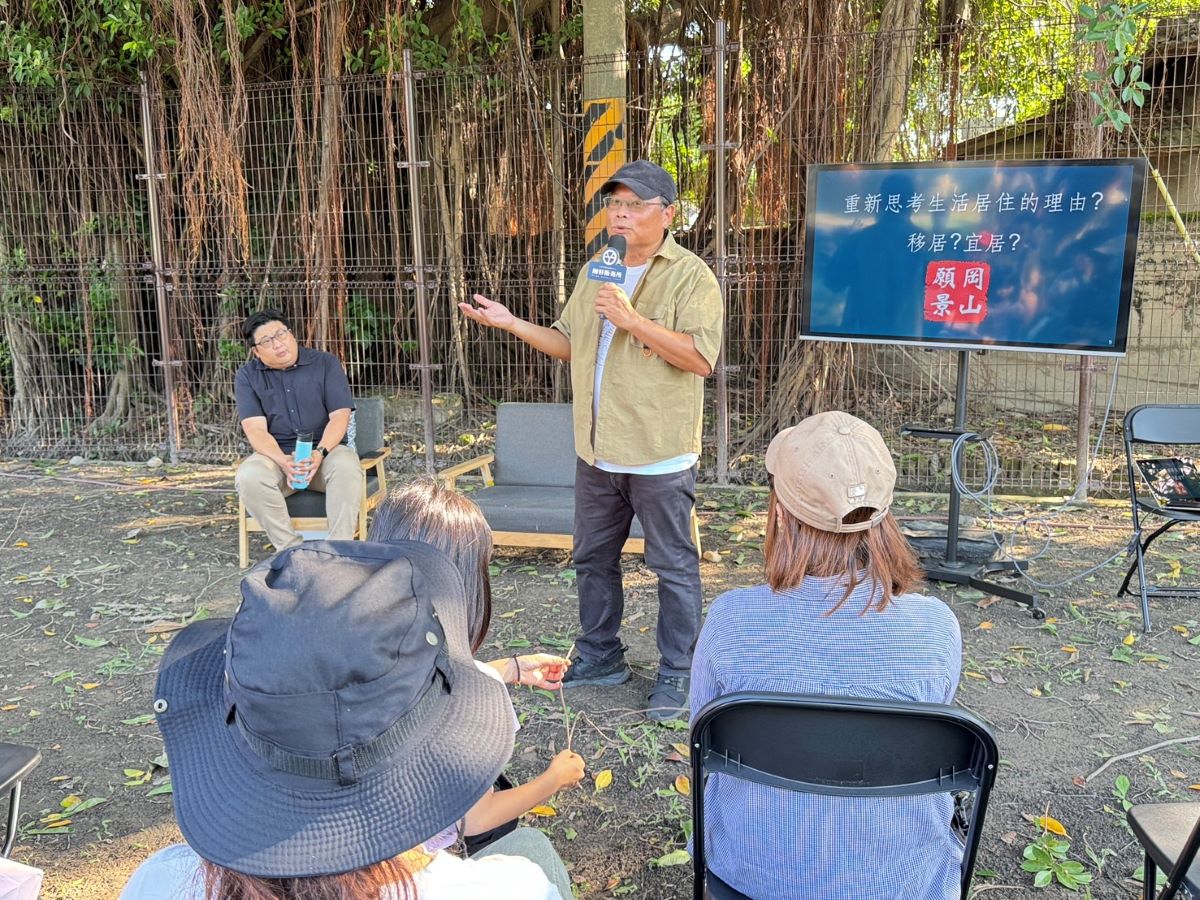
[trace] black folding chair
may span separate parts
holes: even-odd
[[[705,862],[704,778],[714,773],[799,792],[848,797],[890,797],[966,791],[975,794],[967,819],[961,874],[961,894],[966,899],[974,866],[981,828],[998,762],[998,749],[991,731],[974,716],[958,708],[939,704],[807,696],[768,692],[737,692],[719,698],[706,705],[693,720],[690,733],[693,786],[693,851],[695,900],[708,896],[714,900],[747,900],[708,869]]]
[[[0,741],[0,793],[6,791],[10,792],[6,831],[0,857],[8,857],[16,837],[19,812],[22,780],[39,764],[41,757],[39,750],[25,746]]]
[[[1173,405],[1142,405],[1129,410],[1124,420],[1124,439],[1134,532],[1129,546],[1135,554],[1117,596],[1132,593],[1128,589],[1135,571],[1138,579],[1144,631],[1150,632],[1151,624],[1148,599],[1152,596],[1200,596],[1200,588],[1179,586],[1173,587],[1151,587],[1147,585],[1145,566],[1146,553],[1153,541],[1179,523],[1200,522],[1200,510],[1162,506],[1158,501],[1143,491],[1148,489],[1136,463],[1135,445],[1146,444],[1183,446],[1200,444],[1200,405],[1177,404]],[[1145,513],[1161,517],[1167,520],[1143,541],[1142,517]]]
[[[1196,862],[1197,849],[1200,845],[1200,803],[1135,804],[1127,813],[1127,820],[1145,851],[1143,890],[1144,900],[1173,900],[1181,888],[1185,888],[1191,896],[1200,896],[1200,867]],[[1157,872],[1160,868],[1167,876],[1167,882],[1161,893],[1156,894]]]

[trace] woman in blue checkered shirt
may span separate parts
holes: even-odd
[[[777,435],[767,451],[766,465],[772,479],[765,550],[765,584],[726,592],[713,602],[696,647],[690,704],[693,717],[715,697],[742,690],[951,703],[959,680],[962,653],[959,626],[951,610],[939,600],[912,592],[921,584],[918,562],[890,512],[896,473],[890,453],[876,429],[844,412],[817,414]],[[705,783],[705,849],[710,872],[751,898],[822,900],[945,900],[959,896],[963,847],[952,830],[953,798],[948,795],[866,798],[803,794],[714,774]]]

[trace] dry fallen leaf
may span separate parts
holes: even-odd
[[[613,774],[611,769],[604,769],[596,775],[594,780],[595,788],[597,792],[605,790],[612,784],[613,778]]]
[[[185,627],[185,623],[167,620],[159,620],[146,625],[143,629],[145,633],[153,635],[169,633],[180,630]]]
[[[671,744],[672,748],[684,757],[688,757],[690,754],[690,749],[688,745],[681,742],[676,742]]]
[[[529,810],[529,814],[532,815],[552,817],[558,815],[554,808],[547,805],[540,805],[534,807]]]
[[[993,628],[993,622],[989,621],[983,621],[977,626],[981,630],[989,630]]]
[[[690,796],[691,786],[690,779],[685,775],[678,775],[674,781],[674,786],[677,792],[684,796]]]
[[[1067,832],[1061,822],[1054,818],[1049,816],[1039,816],[1034,823],[1046,831],[1061,836],[1067,836]]]
[[[1133,643],[1135,643],[1136,639],[1135,635],[1132,632],[1128,634],[1123,638],[1122,643],[1126,646],[1132,646]]]

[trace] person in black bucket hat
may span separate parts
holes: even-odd
[[[255,567],[242,582],[243,600],[234,618],[194,622],[175,636],[161,663],[153,706],[170,761],[176,815],[187,844],[161,850],[140,866],[122,892],[123,900],[254,897],[437,900],[462,897],[570,899],[569,877],[543,834],[520,828],[470,860],[423,848],[423,842],[460,820],[493,783],[513,752],[513,721],[504,686],[477,670],[471,658],[461,575],[445,556],[427,544],[324,541],[292,548]]]

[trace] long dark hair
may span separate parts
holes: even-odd
[[[447,555],[460,571],[466,588],[471,649],[474,654],[484,642],[490,625],[492,602],[488,567],[493,545],[491,531],[479,507],[462,495],[430,478],[420,478],[391,491],[375,511],[368,535],[370,541],[416,540],[430,544]]]

